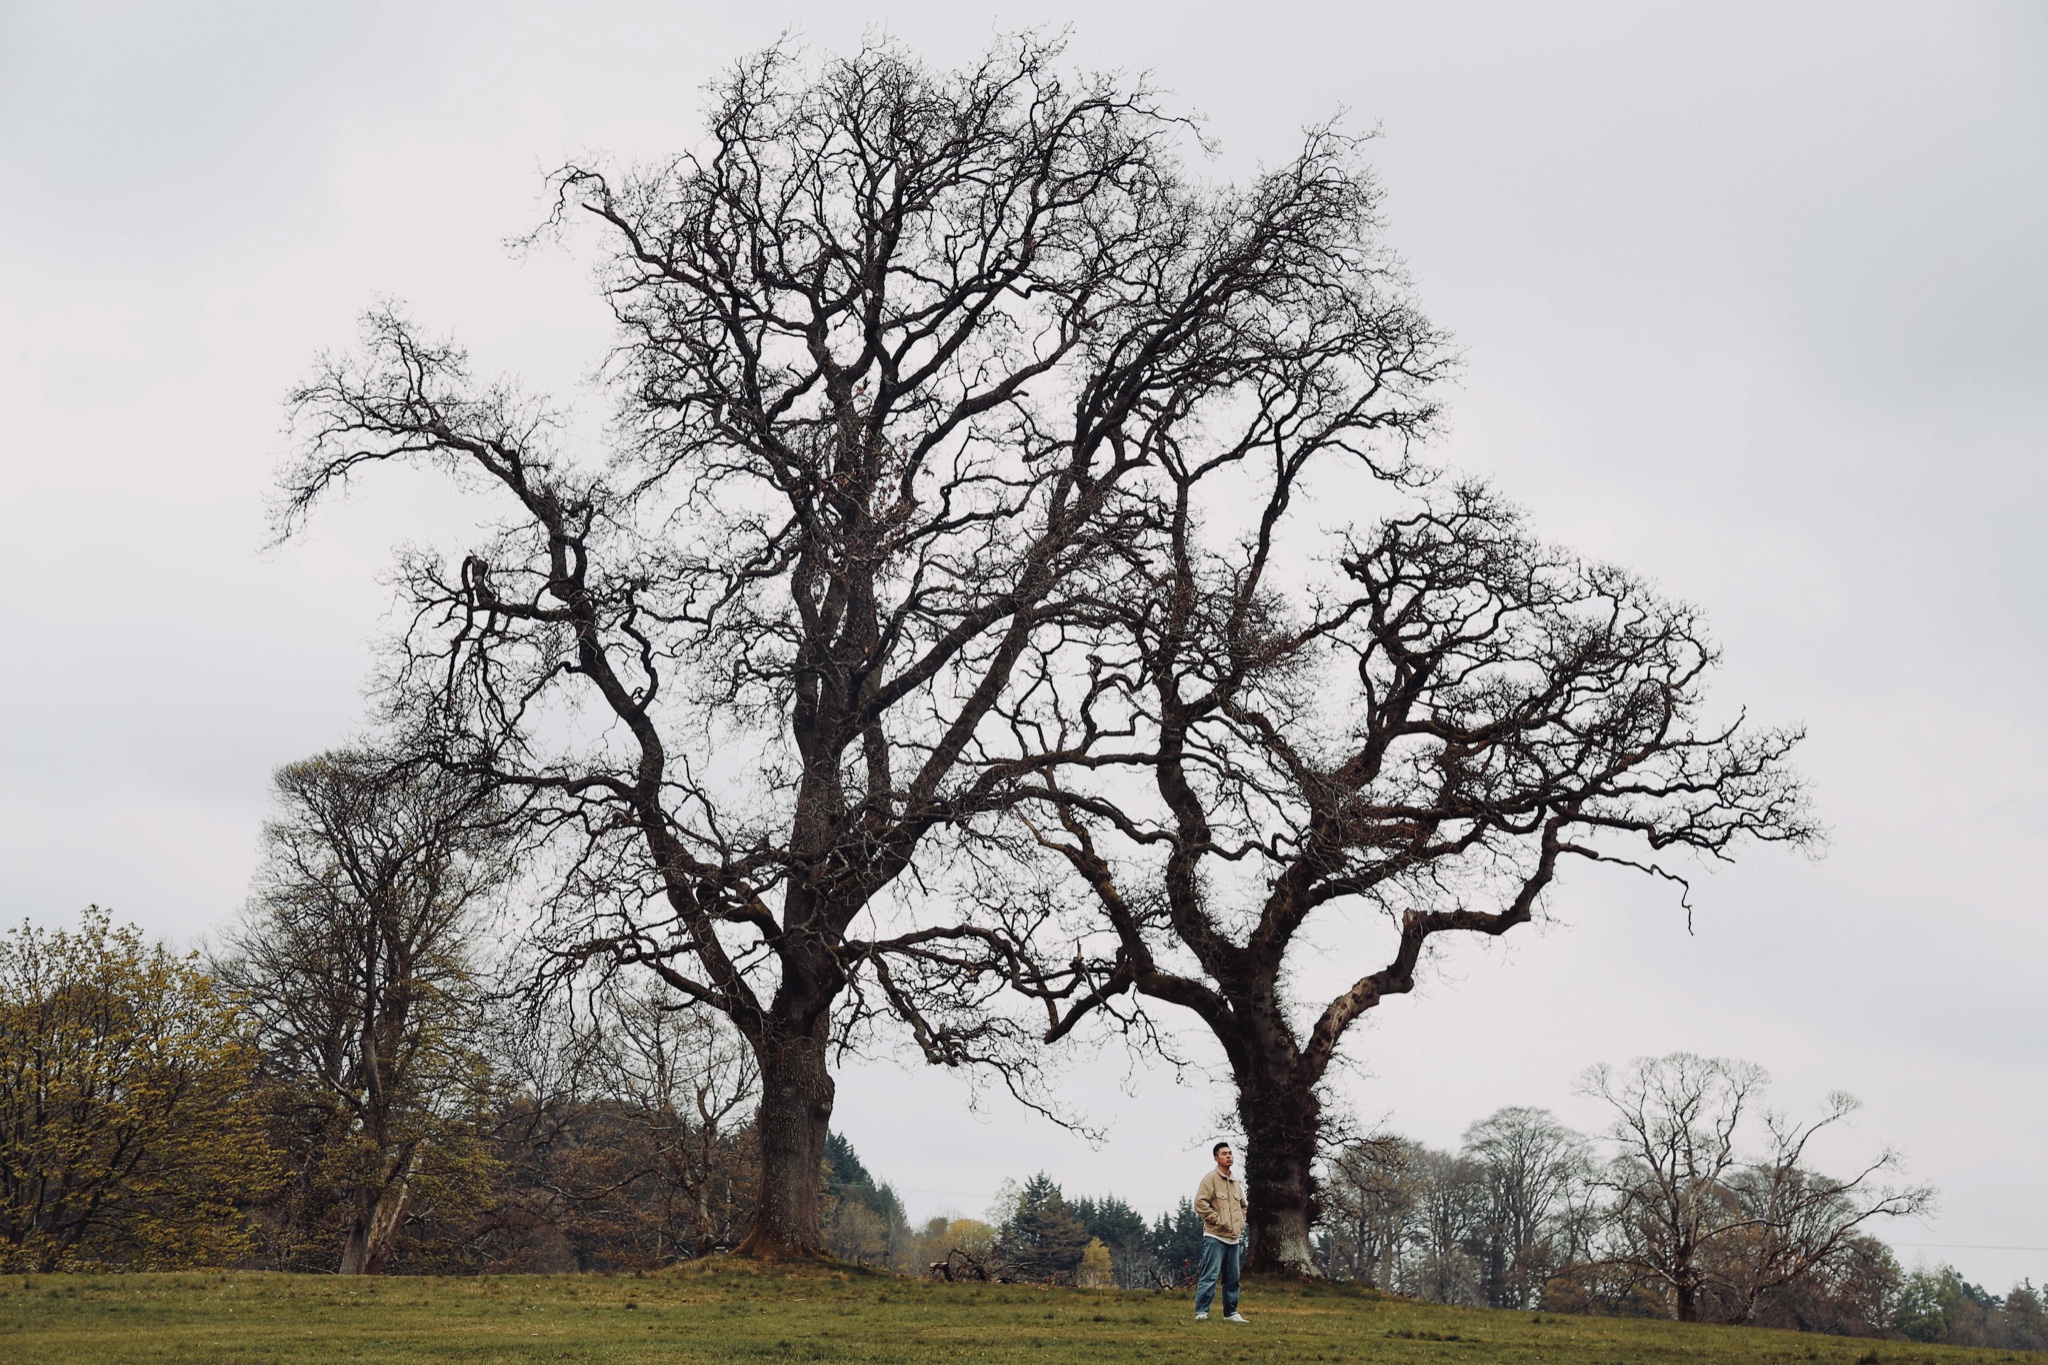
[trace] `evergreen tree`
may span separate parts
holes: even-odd
[[[830,1133],[827,1138],[825,1149],[825,1160],[830,1181],[836,1185],[873,1187],[874,1180],[847,1139],[840,1133]]]
[[[1020,1279],[1046,1282],[1071,1275],[1078,1267],[1090,1234],[1067,1204],[1058,1185],[1042,1171],[1024,1183],[1011,1218],[1002,1226],[1001,1245],[1005,1258]]]
[[[825,1148],[826,1183],[829,1189],[842,1200],[851,1199],[864,1205],[893,1225],[908,1224],[902,1203],[890,1185],[876,1180],[860,1159],[848,1140],[842,1134],[830,1133]]]
[[[1190,1282],[1199,1266],[1202,1250],[1203,1224],[1190,1199],[1183,1198],[1173,1214],[1162,1214],[1155,1223],[1151,1235],[1151,1249],[1158,1275],[1164,1283],[1175,1284]]]
[[[829,1251],[842,1258],[867,1263],[893,1261],[899,1249],[908,1248],[910,1232],[903,1205],[891,1186],[874,1178],[843,1134],[831,1133],[827,1138],[823,1159],[826,1195],[823,1222]]]
[[[1070,1207],[1090,1237],[1098,1239],[1111,1249],[1127,1245],[1144,1245],[1148,1230],[1142,1215],[1120,1198],[1111,1195],[1098,1199],[1085,1198],[1074,1201]]]
[[[1143,1216],[1125,1201],[1110,1194],[1099,1199],[1086,1198],[1073,1201],[1071,1208],[1089,1236],[1103,1244],[1109,1257],[1115,1282],[1125,1288],[1148,1287],[1154,1282],[1149,1230]]]
[[[2004,1338],[2001,1344],[2010,1350],[2048,1351],[2048,1310],[2044,1310],[2043,1293],[2027,1280],[2012,1289],[2004,1298]]]

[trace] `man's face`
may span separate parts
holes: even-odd
[[[1215,1153],[1215,1158],[1218,1168],[1227,1175],[1231,1171],[1234,1160],[1234,1154],[1231,1148],[1225,1146],[1218,1149]]]

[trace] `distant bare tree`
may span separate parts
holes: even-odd
[[[1360,236],[1370,202],[1345,140],[1325,134],[1244,191],[1212,190],[1178,169],[1185,128],[1137,81],[1060,75],[1057,47],[1026,37],[958,73],[933,73],[888,43],[809,69],[782,48],[745,61],[715,85],[702,148],[641,170],[572,165],[559,173],[560,223],[589,222],[605,242],[605,295],[618,321],[616,447],[602,471],[562,454],[555,415],[505,388],[473,385],[461,354],[386,312],[369,321],[362,355],[329,362],[295,394],[303,451],[283,479],[286,531],[331,490],[381,461],[411,461],[449,470],[496,532],[457,562],[410,558],[402,571],[407,625],[388,684],[395,714],[450,766],[512,794],[552,833],[566,874],[543,935],[569,965],[597,957],[648,967],[680,995],[731,1019],[761,1069],[761,1200],[747,1253],[820,1254],[820,1166],[834,1098],[829,1047],[872,1015],[895,1014],[929,1059],[946,1064],[1036,1055],[984,1002],[990,988],[1034,972],[1015,955],[1024,937],[967,898],[925,893],[1025,783],[1076,759],[1087,747],[1063,693],[1087,672],[1082,635],[1158,501],[1137,493],[1160,469],[1252,447],[1272,426],[1312,420],[1326,444],[1427,415],[1412,393],[1437,367],[1431,334],[1404,311],[1367,306],[1374,268]]]
[[[1842,1242],[1830,1256],[1809,1267],[1800,1277],[1766,1295],[1748,1323],[1758,1326],[1846,1336],[1884,1336],[1896,1328],[1892,1318],[1907,1278],[1890,1247],[1875,1237],[1861,1233]],[[2048,1348],[2047,1336],[2032,1349]]]
[[[1321,1271],[1328,1276],[1391,1289],[1400,1284],[1418,1199],[1417,1168],[1423,1151],[1418,1144],[1397,1137],[1381,1136],[1349,1143],[1332,1156],[1322,1194]]]
[[[264,827],[267,853],[252,901],[215,968],[257,1022],[269,1072],[292,1085],[317,1112],[309,1148],[293,1154],[304,1168],[322,1164],[343,1186],[347,1212],[337,1267],[342,1274],[379,1273],[405,1220],[430,1149],[480,1084],[478,995],[470,956],[481,913],[508,876],[503,811],[477,784],[366,751],[337,751],[281,768],[274,779],[279,813]]]
[[[1716,1258],[1718,1274],[1728,1306],[1723,1315],[1730,1321],[1748,1322],[1769,1296],[1840,1260],[1845,1252],[1854,1250],[1866,1224],[1875,1219],[1919,1215],[1932,1209],[1936,1193],[1930,1185],[1896,1186],[1877,1183],[1879,1176],[1899,1170],[1899,1156],[1888,1148],[1847,1179],[1828,1177],[1809,1166],[1807,1150],[1816,1134],[1851,1117],[1861,1105],[1854,1097],[1839,1091],[1829,1095],[1821,1116],[1803,1125],[1776,1113],[1766,1113],[1767,1149],[1731,1180],[1743,1224],[1737,1235],[1727,1239]]]
[[[498,1205],[480,1242],[487,1258],[511,1259],[525,1268],[548,1268],[566,1254],[577,1270],[657,1267],[733,1248],[751,1221],[757,1167],[753,1115],[758,1099],[758,1074],[751,1051],[722,1017],[665,996],[657,980],[622,975],[584,984],[571,1011],[523,1012],[493,1050],[493,1060],[512,1096],[495,1134],[507,1166]]]
[[[1682,1053],[1636,1060],[1623,1073],[1601,1064],[1581,1078],[1581,1090],[1606,1102],[1616,1115],[1610,1134],[1618,1153],[1604,1181],[1613,1194],[1607,1258],[1668,1291],[1673,1316],[1683,1322],[1710,1316],[1747,1322],[1765,1296],[1837,1257],[1870,1219],[1918,1214],[1932,1205],[1932,1188],[1878,1186],[1875,1178],[1898,1167],[1896,1155],[1887,1151],[1846,1181],[1822,1176],[1806,1167],[1807,1147],[1816,1134],[1853,1114],[1857,1102],[1837,1091],[1816,1121],[1802,1126],[1770,1112],[1754,1116],[1769,1076],[1754,1064]],[[1768,1133],[1768,1150],[1759,1158],[1746,1157],[1739,1144],[1745,1120],[1758,1117]]]
[[[1467,1304],[1483,1303],[1482,1269],[1474,1253],[1475,1233],[1485,1218],[1486,1191],[1482,1172],[1478,1164],[1458,1154],[1422,1148],[1412,1165],[1416,1192],[1413,1259],[1401,1288],[1436,1302]]]
[[[625,1102],[636,1124],[643,1129],[656,1185],[686,1201],[695,1241],[689,1253],[700,1258],[717,1247],[727,1200],[721,1187],[732,1180],[724,1149],[736,1132],[752,1121],[759,1095],[758,1070],[751,1052],[720,1016],[693,1011],[652,994],[627,989],[613,993],[598,1018],[599,1028],[592,1042],[593,1082],[604,1094]]]
[[[1560,1227],[1583,1201],[1577,1197],[1592,1181],[1590,1146],[1582,1136],[1558,1122],[1548,1110],[1510,1106],[1469,1127],[1464,1136],[1463,1155],[1479,1168],[1486,1192],[1486,1210],[1477,1237],[1484,1294],[1490,1306],[1524,1308],[1537,1304],[1545,1280],[1571,1256],[1571,1237]]]
[[[1580,1092],[1602,1099],[1616,1115],[1609,1136],[1619,1150],[1606,1180],[1615,1202],[1611,1225],[1616,1240],[1610,1257],[1669,1290],[1674,1316],[1681,1321],[1698,1321],[1708,1277],[1706,1255],[1710,1244],[1742,1221],[1728,1181],[1742,1166],[1737,1136],[1749,1107],[1769,1078],[1755,1064],[1680,1053],[1661,1058],[1639,1058],[1621,1073],[1602,1063],[1581,1077]]]
[[[1325,439],[1326,424],[1275,420],[1229,457],[1173,461],[1157,534],[1124,597],[1103,604],[1097,693],[1124,706],[1093,770],[1053,773],[1034,789],[1047,810],[1038,837],[1070,862],[1104,926],[1079,965],[1087,988],[1045,992],[1055,1038],[1099,1011],[1134,1025],[1144,998],[1190,1009],[1214,1033],[1232,1069],[1248,1151],[1252,1265],[1308,1269],[1324,1079],[1350,1026],[1389,997],[1413,990],[1425,953],[1442,934],[1498,936],[1528,922],[1568,861],[1599,862],[1682,883],[1684,854],[1726,858],[1742,839],[1800,844],[1814,836],[1787,756],[1798,734],[1704,720],[1705,682],[1718,659],[1697,613],[1624,572],[1540,544],[1515,512],[1482,487],[1457,488],[1347,546],[1332,578],[1301,565],[1308,552],[1290,518],[1322,458],[1350,454],[1357,438]],[[1305,930],[1365,910],[1384,914],[1394,934],[1387,955],[1320,1007],[1299,1015],[1287,997],[1290,954]],[[1215,524],[1242,531],[1220,545]]]

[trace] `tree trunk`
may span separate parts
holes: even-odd
[[[763,1091],[757,1120],[761,1163],[760,1191],[753,1226],[733,1254],[769,1259],[826,1257],[820,1217],[823,1160],[836,1087],[826,1064],[827,1015],[821,1014],[815,1025],[801,1032],[780,1033],[756,1045]]]
[[[1314,1211],[1314,1167],[1321,1107],[1312,1085],[1289,1085],[1293,1068],[1277,1058],[1278,1066],[1255,1077],[1239,1076],[1239,1114],[1248,1145],[1245,1175],[1248,1226],[1247,1269],[1306,1275],[1317,1275],[1310,1234]]]
[[[345,1244],[338,1272],[343,1275],[381,1275],[391,1246],[409,1205],[410,1179],[415,1153],[409,1151],[392,1177],[383,1184],[374,1202],[360,1199]]]

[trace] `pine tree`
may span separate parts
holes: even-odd
[[[1177,1284],[1192,1281],[1202,1253],[1203,1224],[1190,1199],[1183,1198],[1173,1214],[1161,1214],[1151,1232],[1151,1250],[1160,1278],[1168,1283]]]
[[[902,1203],[890,1185],[876,1180],[844,1136],[833,1132],[827,1138],[824,1154],[825,1206],[823,1217],[828,1247],[836,1257],[867,1263],[891,1259],[900,1245],[907,1245],[910,1230]]]
[[[1001,1245],[1006,1259],[1019,1278],[1034,1281],[1050,1281],[1069,1276],[1078,1268],[1089,1234],[1067,1204],[1058,1185],[1043,1171],[1024,1183],[1014,1213],[1002,1228]]]
[[[1072,1202],[1071,1209],[1089,1236],[1103,1243],[1110,1258],[1115,1283],[1127,1288],[1150,1287],[1153,1282],[1149,1230],[1143,1216],[1129,1204],[1116,1196],[1109,1195],[1098,1199],[1084,1198]]]

